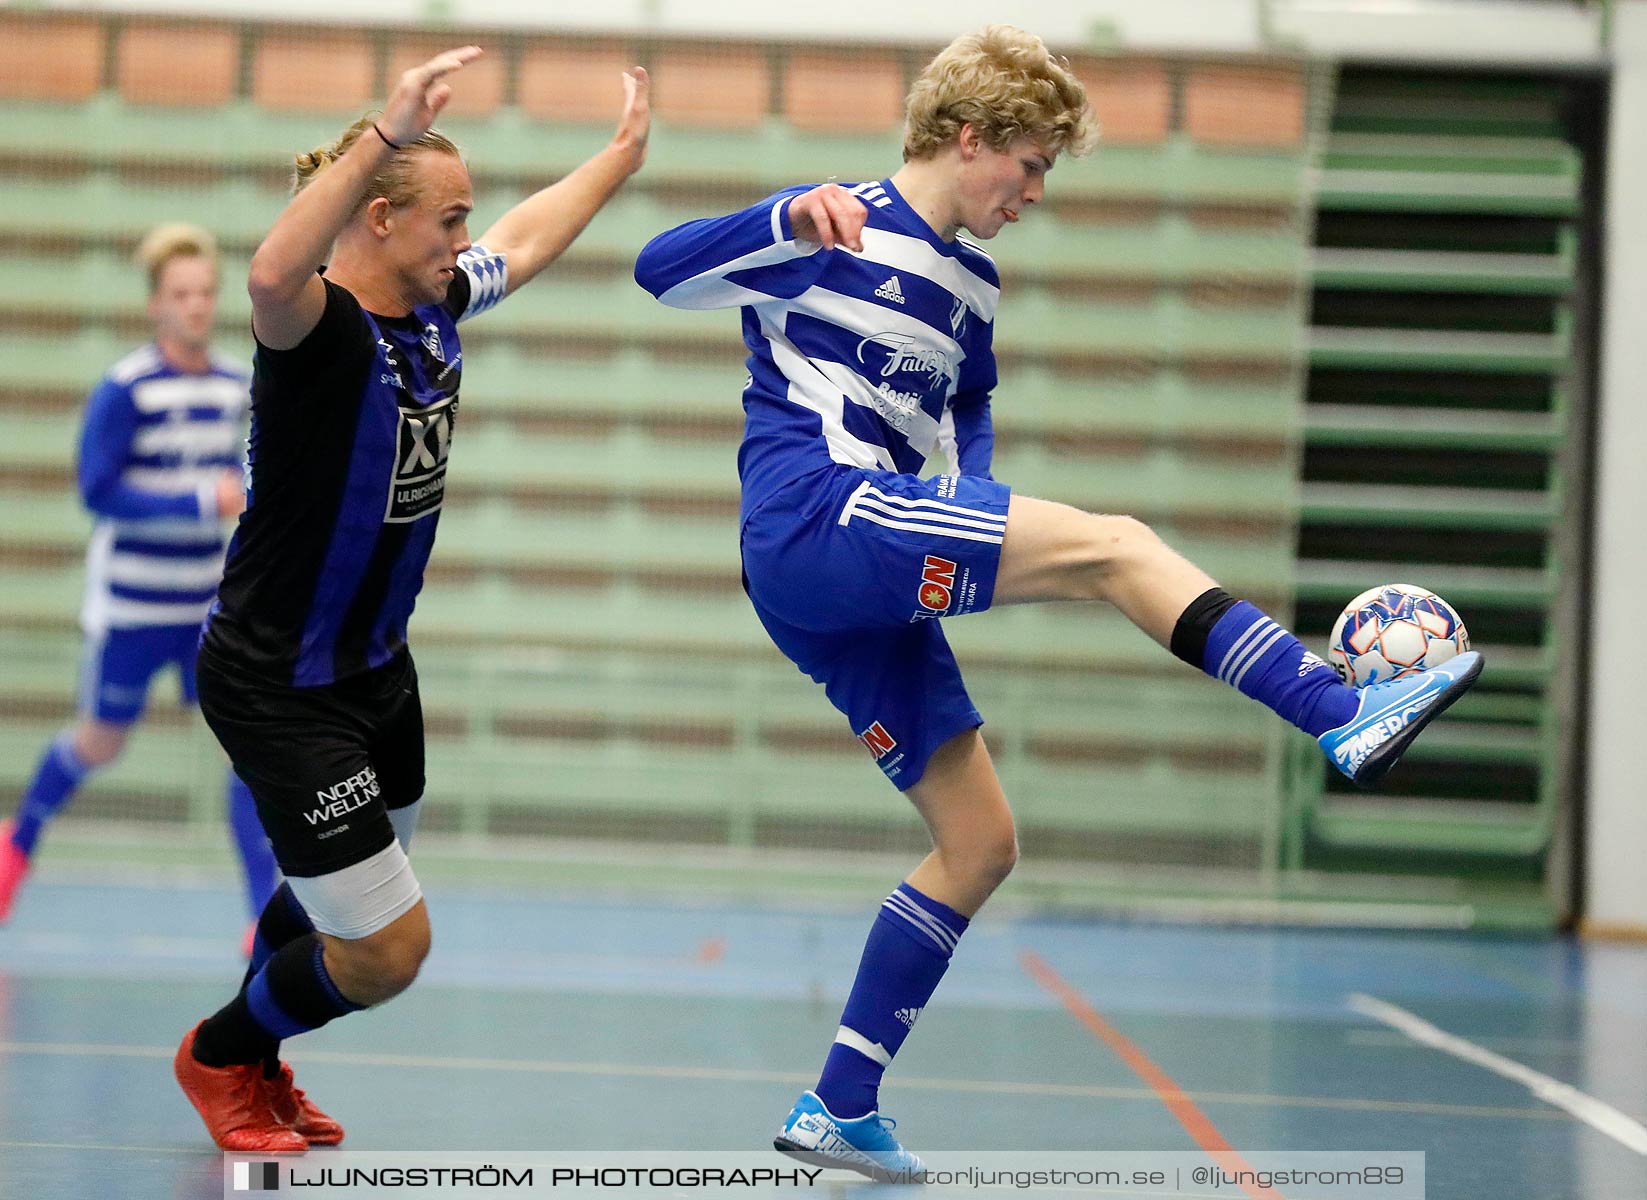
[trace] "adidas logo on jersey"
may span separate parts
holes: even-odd
[[[899,305],[904,305],[906,301],[902,293],[898,276],[894,275],[874,291],[875,296]]]

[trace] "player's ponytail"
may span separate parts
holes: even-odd
[[[319,147],[307,153],[301,153],[295,156],[292,186],[294,193],[307,184],[318,172],[335,159],[337,155],[332,147]]]
[[[384,196],[396,207],[414,202],[417,198],[412,161],[417,154],[428,152],[444,153],[461,158],[461,151],[448,137],[431,128],[419,138],[395,150],[372,177],[362,201]],[[332,145],[295,155],[291,186],[293,195],[302,190],[322,171],[346,154],[366,131],[370,131],[383,114],[375,110],[364,114],[343,131]]]

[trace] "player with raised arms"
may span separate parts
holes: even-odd
[[[253,961],[236,996],[184,1036],[174,1061],[177,1078],[217,1144],[231,1151],[280,1152],[339,1142],[344,1131],[299,1090],[278,1054],[279,1041],[391,998],[411,984],[430,947],[430,923],[407,854],[424,787],[424,744],[417,678],[405,632],[435,535],[457,412],[462,362],[458,323],[492,308],[552,263],[644,160],[650,121],[646,72],[625,73],[623,114],[608,146],[560,180],[511,208],[474,244],[468,236],[471,178],[456,146],[431,126],[452,92],[447,78],[483,53],[472,46],[446,52],[402,74],[381,115],[363,115],[332,146],[296,158],[295,194],[253,256],[249,279],[255,339],[248,503],[202,636],[199,671],[203,713],[252,792],[286,880],[260,918]]]
[[[740,454],[742,555],[748,593],[773,642],[818,683],[929,826],[934,849],[882,904],[816,1089],[803,1093],[775,1136],[778,1150],[885,1179],[920,1170],[878,1111],[881,1076],[931,997],[972,917],[1015,864],[1015,825],[939,620],[1009,603],[1107,600],[1159,644],[1314,735],[1340,770],[1365,786],[1383,777],[1422,727],[1474,682],[1481,658],[1471,652],[1420,675],[1356,692],[1255,606],[1232,597],[1133,517],[1095,514],[1015,493],[991,477],[993,353],[999,279],[992,259],[958,232],[989,240],[1040,201],[1057,158],[1088,153],[1097,134],[1082,84],[1034,35],[998,24],[954,41],[925,67],[908,96],[903,167],[881,181],[792,186],[732,215],[690,222],[656,237],[637,259],[636,280],[665,304],[690,309],[741,307],[750,376],[743,393],[747,424]],[[924,481],[915,473],[934,450],[946,455],[950,472]]]

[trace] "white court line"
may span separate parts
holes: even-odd
[[[1639,1154],[1647,1156],[1647,1128],[1613,1107],[1566,1084],[1441,1029],[1404,1009],[1373,997],[1358,993],[1347,998],[1351,1008],[1404,1032],[1414,1040],[1479,1066],[1527,1087],[1536,1097],[1563,1110]]]
[[[220,1153],[214,1149],[209,1151],[198,1148],[170,1146],[144,1146],[92,1143],[62,1143],[0,1140],[0,1149],[64,1150],[177,1155],[203,1158],[216,1158]]]
[[[1506,1037],[1479,1038],[1477,1044],[1504,1052],[1524,1052],[1532,1054],[1575,1056],[1582,1055],[1584,1048],[1583,1040],[1576,1038]],[[1394,1030],[1361,1028],[1349,1031],[1344,1038],[1348,1045],[1387,1047],[1393,1046],[1413,1047],[1415,1043],[1403,1033]]]
[[[581,1075],[611,1078],[659,1078],[744,1083],[812,1084],[817,1074],[687,1066],[652,1066],[637,1064],[382,1054],[316,1050],[293,1055],[294,1065],[314,1064]],[[1341,1097],[1314,1097],[1259,1093],[1195,1092],[1184,1093],[1198,1102],[1252,1106],[1382,1112],[1514,1120],[1561,1120],[1555,1115],[1537,1107],[1520,1108]],[[900,1076],[899,1086],[914,1089],[1000,1095],[1023,1095],[1080,1099],[1134,1100],[1157,1104],[1160,1097],[1150,1088]],[[85,1043],[0,1042],[0,1058],[8,1054],[75,1057],[113,1057],[171,1060],[175,1047]]]

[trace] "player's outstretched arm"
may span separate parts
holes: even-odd
[[[644,162],[650,129],[649,79],[645,70],[638,66],[623,74],[624,108],[611,143],[556,183],[538,192],[512,208],[484,233],[477,244],[505,257],[508,265],[506,295],[513,292],[557,259],[568,248],[593,217]]]
[[[325,289],[316,272],[360,203],[371,179],[392,152],[389,142],[404,146],[425,134],[450,97],[452,89],[443,79],[483,54],[479,47],[468,46],[446,52],[402,74],[377,124],[382,135],[361,136],[342,157],[333,162],[286,206],[253,256],[247,286],[253,302],[253,328],[262,343],[277,350],[295,346],[316,326],[325,308]]]

